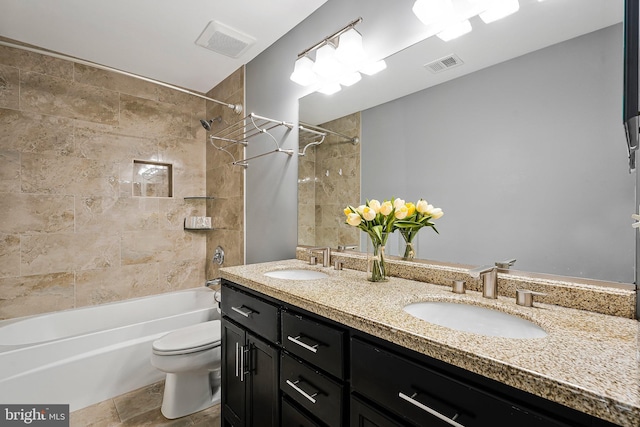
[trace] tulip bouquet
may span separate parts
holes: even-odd
[[[386,271],[384,257],[384,250],[389,234],[393,232],[396,228],[395,224],[397,220],[405,218],[408,214],[408,209],[403,200],[401,206],[397,201],[401,199],[394,199],[381,202],[375,199],[367,201],[365,205],[361,205],[356,208],[348,205],[344,210],[347,224],[357,227],[369,235],[373,248],[373,256],[371,268],[371,281],[382,281],[386,280]]]
[[[393,225],[394,229],[398,229],[405,242],[405,249],[403,259],[410,260],[414,258],[415,252],[413,245],[413,240],[420,229],[426,226],[430,227],[437,233],[439,233],[431,221],[436,220],[443,216],[443,212],[441,208],[436,208],[423,199],[420,199],[415,205],[411,202],[407,203],[400,199],[395,199],[395,204],[396,212],[400,211],[404,211],[402,205],[406,208],[407,214],[402,218],[397,218]]]

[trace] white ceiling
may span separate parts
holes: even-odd
[[[26,43],[203,93],[208,91],[241,66],[247,63],[323,4],[326,0],[104,0],[0,0],[0,36]],[[196,45],[195,41],[212,19],[258,40],[247,52],[237,59],[225,56]]]

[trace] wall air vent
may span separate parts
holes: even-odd
[[[451,54],[426,64],[423,66],[434,73],[437,73],[463,64],[464,63],[456,54]]]
[[[223,55],[234,58],[238,58],[250,47],[255,43],[256,39],[217,21],[211,21],[198,38],[195,43],[198,45]]]

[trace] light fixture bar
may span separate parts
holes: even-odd
[[[300,58],[315,50],[329,42],[331,40],[338,37],[345,32],[361,22],[362,22],[362,17],[360,17],[355,20],[351,22],[341,29],[327,37],[326,37],[321,41],[307,49],[298,54],[298,58]]]

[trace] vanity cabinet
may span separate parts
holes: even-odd
[[[277,337],[278,308],[255,297],[223,286],[221,304],[223,316],[221,324],[222,348],[222,403],[223,427],[275,427],[280,426],[278,380],[279,349],[274,343]]]
[[[222,404],[223,426],[299,426],[420,427],[424,426],[469,427],[501,426],[538,427],[615,427],[611,423],[422,354],[240,286],[223,279],[222,294],[223,329],[222,338]]]

